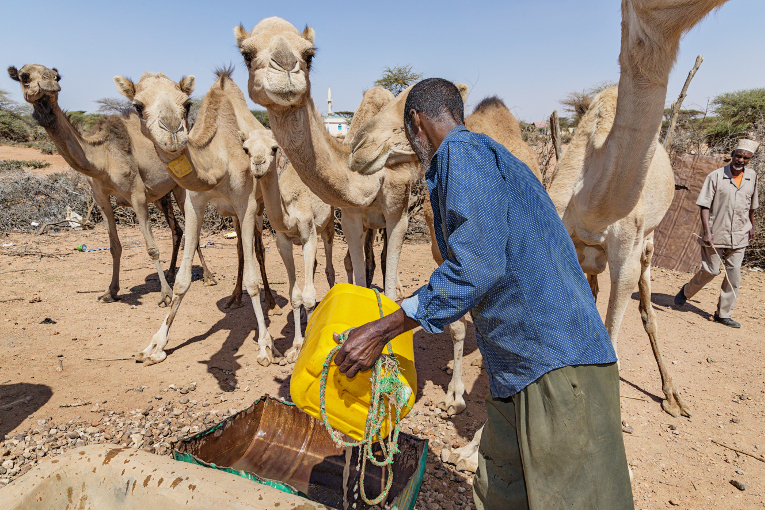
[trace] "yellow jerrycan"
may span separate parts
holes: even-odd
[[[332,335],[381,318],[376,295],[373,290],[345,283],[337,283],[326,295],[312,314],[307,326],[304,344],[293,369],[290,386],[292,400],[303,411],[321,420],[320,403],[320,382],[323,365],[330,351],[338,345]],[[366,421],[370,403],[372,386],[371,381],[372,370],[360,372],[351,380],[341,373],[333,360],[329,368],[325,393],[327,418],[331,426],[356,440],[363,439]],[[413,347],[413,335],[410,331],[396,337],[390,342],[400,369],[400,380],[412,390],[401,413],[401,418],[407,414],[415,403],[417,384]],[[400,308],[395,302],[381,294],[383,314],[387,316]],[[390,424],[395,416],[395,410],[391,409],[391,422],[386,419],[381,430],[383,436],[388,436]]]

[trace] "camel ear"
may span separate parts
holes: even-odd
[[[234,35],[236,39],[238,47],[242,48],[241,47],[244,40],[248,38],[250,34],[246,30],[241,24],[233,28]]]
[[[193,93],[195,86],[195,78],[193,75],[189,75],[182,78],[179,83],[182,92],[189,96]]]
[[[117,90],[123,95],[129,99],[133,100],[135,96],[135,87],[132,81],[128,78],[120,76],[115,76],[114,80]]]
[[[308,28],[307,24],[302,34],[302,37],[312,44],[313,46],[315,42],[315,32],[313,28],[309,27]]]
[[[59,72],[58,72],[56,68],[52,68],[52,69],[56,74],[56,80],[58,83],[61,79],[61,76]]]
[[[469,90],[469,89],[468,85],[464,84],[456,84],[456,86],[460,94],[464,104],[465,103],[466,103],[468,98]]]
[[[246,136],[242,131],[238,131],[238,135],[241,142],[243,143],[247,140]]]
[[[9,66],[7,70],[9,75],[12,79],[16,81],[20,81],[17,68],[14,66]]]

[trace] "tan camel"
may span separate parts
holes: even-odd
[[[400,252],[407,226],[409,194],[413,180],[422,172],[413,154],[406,155],[400,165],[391,166],[395,159],[382,154],[375,171],[387,164],[384,170],[368,175],[352,171],[348,167],[349,149],[329,134],[311,97],[309,72],[314,53],[314,30],[307,27],[302,34],[285,20],[274,17],[263,20],[249,33],[241,26],[234,28],[236,40],[249,70],[249,94],[251,99],[267,109],[275,138],[301,178],[322,201],[341,209],[343,230],[350,249],[355,282],[366,283],[363,247],[364,228],[386,228],[389,245],[386,260],[385,295],[396,298],[396,284]]]
[[[144,74],[139,82],[135,84],[126,78],[117,76],[114,81],[119,91],[132,101],[141,118],[143,131],[153,142],[157,153],[176,182],[188,191],[186,202],[186,237],[183,257],[174,288],[171,308],[158,332],[154,335],[148,347],[135,358],[151,364],[163,361],[167,357],[164,348],[168,340],[171,326],[191,282],[192,249],[198,242],[202,219],[207,202],[211,202],[225,214],[234,213],[241,227],[239,232],[244,254],[244,283],[251,298],[258,325],[259,363],[266,366],[274,361],[274,355],[280,356],[267,329],[260,301],[260,290],[257,279],[257,264],[253,256],[253,241],[255,234],[261,234],[257,224],[263,212],[258,200],[258,187],[250,172],[250,162],[241,147],[239,131],[251,131],[262,127],[248,109],[244,96],[231,78],[231,69],[218,71],[218,77],[204,98],[194,127],[189,134],[187,116],[194,85],[194,76],[186,76],[177,84],[162,74]]]
[[[8,67],[10,78],[20,82],[25,100],[34,106],[33,117],[46,131],[67,163],[75,170],[85,175],[92,189],[95,202],[105,218],[113,263],[112,279],[108,290],[97,299],[106,302],[118,301],[120,262],[122,249],[109,196],[115,196],[119,205],[130,207],[135,211],[148,253],[154,263],[161,285],[160,307],[169,304],[172,291],[161,266],[159,251],[153,236],[147,203],[155,202],[167,218],[173,237],[173,249],[168,275],[173,279],[182,232],[175,220],[168,194],[172,192],[182,212],[184,211],[185,191],[170,178],[148,139],[141,134],[139,117],[134,113],[104,116],[94,127],[92,134],[85,136],[74,127],[58,105],[59,81],[61,77],[57,70],[36,64],[28,64],[19,69]],[[204,270],[205,284],[216,284],[204,261],[202,253],[198,251]]]
[[[325,272],[330,288],[335,284],[335,274],[332,258],[332,245],[334,234],[334,208],[324,203],[306,186],[283,154],[271,132],[266,129],[255,129],[246,136],[240,133],[244,150],[250,159],[250,170],[261,186],[266,211],[270,225],[276,232],[277,247],[286,268],[288,276],[290,299],[294,317],[295,331],[292,347],[284,354],[289,363],[295,362],[303,344],[303,337],[301,329],[301,304],[310,313],[316,305],[316,291],[313,283],[318,243],[317,236],[321,235],[324,244],[326,260]],[[296,284],[296,273],[292,244],[303,246],[305,288],[301,291]]]

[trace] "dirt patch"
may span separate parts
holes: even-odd
[[[0,249],[0,350],[0,439],[0,456],[29,455],[26,466],[88,442],[106,442],[147,447],[209,425],[265,394],[288,398],[291,366],[258,366],[254,312],[246,294],[242,309],[224,310],[236,273],[235,243],[219,235],[201,238],[215,243],[203,249],[220,284],[206,288],[201,280],[193,282],[172,328],[165,362],[148,367],[131,361],[131,356],[147,346],[168,311],[157,307],[159,284],[138,228],[119,227],[123,248],[120,302],[106,305],[95,300],[108,286],[112,262],[108,251],[82,253],[71,250],[80,243],[95,248],[109,246],[104,226],[91,231],[62,231],[43,236],[16,234],[0,237],[1,244],[14,243],[13,247]],[[652,352],[640,320],[636,293],[627,308],[620,335],[622,418],[634,431],[624,435],[628,459],[633,471],[636,508],[679,508],[762,508],[765,498],[765,463],[714,444],[711,439],[760,455],[765,451],[762,422],[765,417],[765,354],[762,340],[765,327],[764,272],[745,272],[734,317],[742,323],[742,330],[733,330],[709,321],[715,307],[720,281],[713,282],[679,311],[671,307],[673,296],[690,275],[653,269],[653,301],[659,327],[662,352],[677,387],[694,413],[692,418],[672,418],[660,409],[661,385]],[[437,456],[441,444],[464,446],[486,418],[483,400],[489,390],[485,372],[465,362],[466,412],[452,419],[443,419],[433,405],[443,396],[451,376],[445,371],[453,355],[448,332],[434,336],[415,331],[419,391],[416,407],[405,423],[407,432],[416,427],[434,446],[417,508],[468,508],[472,476],[442,465]],[[292,344],[293,330],[284,269],[272,238],[265,238],[267,270],[281,309],[269,314],[268,327],[282,353]],[[404,245],[400,278],[407,293],[423,284],[434,267],[428,244]],[[169,231],[157,228],[156,235],[165,268],[172,248]],[[319,297],[329,290],[323,274],[324,254],[320,246],[316,284]],[[338,282],[345,280],[342,261],[346,247],[338,241],[334,259]],[[475,334],[470,325],[465,350],[469,359],[476,354]],[[608,274],[600,276],[600,294],[608,294]],[[598,308],[604,315],[608,296],[601,295]],[[300,251],[295,249],[296,267],[303,268]],[[747,485],[743,492],[730,483],[732,479]],[[66,427],[50,436],[50,426]],[[379,266],[374,283],[382,282]]]
[[[39,176],[47,176],[56,173],[62,172],[70,168],[70,165],[65,161],[63,157],[57,154],[46,155],[40,152],[40,150],[34,148],[18,147],[4,145],[0,145],[0,160],[19,160],[24,161],[35,160],[50,163],[50,166],[39,169],[26,169],[27,171]]]

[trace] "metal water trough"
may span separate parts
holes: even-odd
[[[266,396],[244,410],[203,432],[174,444],[173,453],[175,459],[229,472],[333,508],[352,508],[359,510],[367,508],[357,491],[360,473],[357,468],[359,449],[354,447],[350,453],[334,444],[321,421],[301,411],[294,405]],[[427,457],[427,441],[402,433],[398,442],[400,453],[395,456],[393,485],[387,499],[379,505],[384,508],[407,510],[413,509],[423,476]],[[382,476],[382,469],[368,462],[366,466],[365,492],[370,499],[381,493],[385,480]]]

